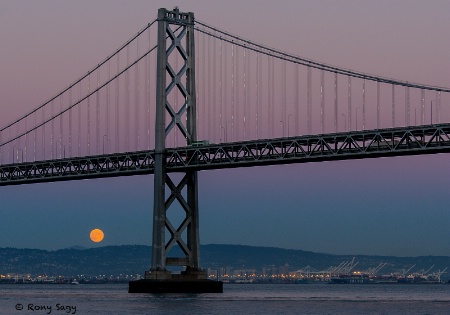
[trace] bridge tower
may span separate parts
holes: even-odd
[[[199,242],[199,225],[197,171],[186,171],[177,185],[166,171],[166,139],[175,132],[179,132],[186,141],[186,145],[190,145],[197,140],[196,127],[195,55],[194,34],[194,16],[193,12],[181,13],[177,7],[173,10],[159,9],[158,14],[158,39],[157,62],[155,149],[153,227],[152,254],[152,262],[151,269],[145,273],[145,279],[130,282],[129,292],[222,292],[222,282],[207,280],[207,273],[200,268]],[[177,228],[167,217],[167,210],[177,202],[184,213],[184,218]],[[173,93],[179,93],[184,101],[177,112],[171,103]],[[170,257],[170,252],[174,245],[178,245],[185,257]],[[184,270],[179,274],[173,274],[165,266],[185,266]],[[181,60],[181,65],[174,65],[174,60]],[[167,241],[166,235],[171,235]]]

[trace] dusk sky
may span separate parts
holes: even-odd
[[[156,17],[158,8],[179,6],[181,11],[194,11],[196,19],[245,38],[308,58],[344,68],[405,81],[450,87],[450,42],[448,38],[450,1],[389,0],[367,1],[352,0],[326,1],[280,0],[213,1],[209,0],[174,1],[138,0],[131,1],[91,0],[64,1],[56,0],[0,0],[0,127],[37,106],[59,92],[93,67]],[[428,156],[354,160],[201,172],[199,176],[200,231],[201,244],[236,244],[278,247],[336,254],[365,254],[411,256],[422,255],[450,255],[450,156],[446,154]],[[153,200],[153,176],[141,176],[0,187],[1,214],[0,247],[35,248],[53,250],[78,245],[85,247],[136,244],[151,245]],[[106,235],[103,242],[95,244],[90,241],[89,232],[96,227],[102,229]],[[441,121],[449,123],[450,117],[443,116]]]

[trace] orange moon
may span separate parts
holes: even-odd
[[[92,241],[97,243],[102,241],[104,237],[104,234],[102,230],[98,229],[93,229],[90,233],[90,238]]]

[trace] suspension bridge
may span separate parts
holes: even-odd
[[[195,280],[204,292],[206,275],[200,268],[197,172],[205,170],[320,161],[441,153],[450,151],[450,134],[449,113],[450,89],[377,76],[326,64],[272,48],[243,38],[194,19],[194,13],[182,13],[177,8],[173,10],[160,9],[157,18],[72,84],[26,114],[0,128],[0,186],[145,174],[154,174],[154,200],[152,265],[145,278],[151,281]],[[166,213],[172,206],[181,211],[183,219],[173,223]],[[183,275],[176,275],[167,270],[166,266],[184,266]],[[181,248],[182,256],[168,256],[174,247]]]

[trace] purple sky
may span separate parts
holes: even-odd
[[[1,0],[0,5],[0,107],[2,111],[1,126],[53,96],[110,54],[145,25],[155,19],[158,8],[180,6],[180,11],[193,11],[197,19],[243,37],[305,57],[353,70],[414,82],[440,86],[450,86],[450,43],[448,39],[450,2],[405,0],[353,1],[255,1],[108,1],[48,1]],[[201,244],[224,243],[281,247],[342,254],[414,255],[450,255],[450,214],[448,210],[450,179],[449,155],[445,155],[334,162],[202,172],[199,177]],[[97,245],[151,244],[153,176],[135,177],[7,187],[0,188],[2,227],[0,234],[0,246],[57,249],[74,245],[95,246],[89,239],[89,230],[100,227],[105,233],[105,241]]]

